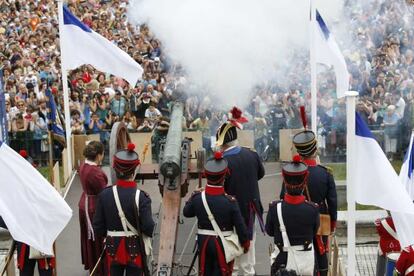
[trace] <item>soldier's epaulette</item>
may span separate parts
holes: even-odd
[[[325,166],[319,164],[318,166],[325,169],[328,173],[332,175],[333,173],[333,169],[331,167]]]
[[[235,202],[237,201],[235,197],[226,193],[225,192],[226,199],[227,197],[230,201]]]
[[[269,206],[274,206],[278,203],[284,201],[280,199],[279,200],[275,200],[269,203]]]
[[[244,147],[241,147],[251,151],[255,152],[257,151],[253,148],[247,147],[242,146]]]
[[[305,200],[305,204],[306,203],[316,208],[320,207],[318,205],[318,204],[311,201]]]

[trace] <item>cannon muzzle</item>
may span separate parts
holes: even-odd
[[[182,135],[182,129],[183,107],[183,103],[175,103],[173,107],[168,134],[164,148],[162,162],[160,166],[160,171],[163,176],[171,181],[172,181],[181,174],[181,157]]]

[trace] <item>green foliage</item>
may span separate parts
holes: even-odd
[[[382,209],[375,206],[367,205],[358,204],[357,202],[356,206],[356,210],[360,211],[367,210],[380,210]],[[346,203],[338,207],[338,211],[345,211],[347,210],[347,206]]]
[[[38,168],[38,170],[50,183],[50,171],[49,167],[42,167]],[[60,185],[62,189],[65,185],[64,181],[63,180],[63,167],[61,167],[59,168],[60,180]]]
[[[326,164],[322,164],[327,166],[328,167],[332,169],[333,175],[335,180],[345,180],[346,178],[346,163],[330,163]]]

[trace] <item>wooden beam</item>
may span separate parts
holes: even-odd
[[[178,177],[174,180],[178,183],[177,189],[173,190],[167,190],[168,183],[166,182],[164,183],[164,187],[162,205],[162,216],[160,224],[160,240],[158,262],[157,275],[171,275],[174,258],[176,241],[178,230],[178,224],[180,211],[181,199],[181,177]]]

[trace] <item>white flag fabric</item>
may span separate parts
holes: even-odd
[[[0,214],[8,228],[14,240],[25,243],[46,254],[52,254],[53,243],[69,221],[72,215],[72,210],[65,201],[50,183],[28,162],[6,144],[0,141]]]
[[[337,97],[340,98],[345,96],[345,92],[349,90],[349,75],[346,63],[344,58],[334,38],[330,32],[328,28],[320,14],[319,11],[316,11],[316,21],[313,22],[315,25],[313,29],[314,31],[313,37],[314,41],[315,51],[315,59],[316,63],[319,63],[334,67],[336,79],[337,87]]]
[[[414,215],[398,212],[391,212],[392,217],[395,225],[398,238],[400,243],[402,247],[406,247],[414,244]],[[414,137],[412,133],[411,137],[409,147],[405,156],[403,164],[401,168],[399,177],[400,177],[402,187],[404,187],[411,200],[414,200],[414,150],[413,143]]]
[[[356,202],[366,205],[374,205],[387,210],[391,211],[414,214],[414,205],[405,189],[400,183],[400,179],[366,124],[356,112],[355,141],[355,153],[353,169],[355,183],[351,183],[355,188],[355,196]]]
[[[63,25],[60,29],[61,51],[63,68],[70,70],[85,64],[90,64],[100,71],[109,73],[127,80],[131,86],[135,86],[138,80],[142,78],[143,69],[138,63],[125,52],[105,38],[91,29],[80,21],[77,17],[73,15],[67,7],[63,6]]]

